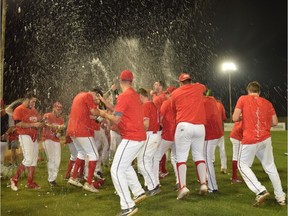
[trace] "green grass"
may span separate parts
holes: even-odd
[[[212,194],[202,197],[196,194],[199,187],[196,177],[195,167],[190,155],[188,162],[187,181],[188,187],[193,193],[186,199],[180,201],[176,200],[177,193],[173,189],[175,183],[175,179],[172,173],[172,168],[169,161],[168,167],[170,173],[165,179],[161,181],[162,187],[162,192],[154,197],[150,197],[138,205],[139,209],[137,215],[141,216],[148,215],[158,216],[167,215],[197,215],[201,216],[218,215],[251,215],[256,216],[287,215],[287,208],[279,206],[275,201],[271,184],[269,178],[263,170],[257,159],[256,159],[252,168],[261,182],[266,186],[271,195],[269,199],[260,207],[253,207],[252,204],[256,196],[249,190],[245,184],[231,184],[230,180],[232,145],[228,139],[228,133],[226,133],[226,150],[228,161],[228,175],[220,174],[219,158],[218,149],[216,152],[216,158],[215,167],[217,180],[220,194]],[[116,215],[120,210],[119,198],[114,193],[113,185],[107,167],[104,171],[107,181],[99,193],[93,194],[68,185],[63,179],[69,156],[69,151],[67,147],[62,147],[62,161],[60,171],[57,180],[61,187],[51,189],[47,183],[47,175],[46,162],[40,162],[37,167],[35,180],[41,187],[40,191],[29,190],[25,188],[26,178],[20,180],[20,191],[14,192],[9,188],[7,188],[8,180],[1,180],[1,215],[27,215],[56,216],[67,215],[71,216],[75,215],[80,216],[88,215],[105,216]],[[287,150],[287,131],[283,132],[273,132],[272,137],[274,150],[275,162],[281,178],[285,193],[287,192],[287,158],[284,154]]]

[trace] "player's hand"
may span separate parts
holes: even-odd
[[[46,122],[35,122],[31,124],[33,124],[33,126],[31,127],[40,128],[44,127],[45,123]]]
[[[117,88],[116,84],[113,84],[110,89],[113,91],[115,91]]]

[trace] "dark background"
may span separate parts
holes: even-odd
[[[105,92],[114,81],[120,71],[126,68],[132,70],[135,75],[135,87],[151,88],[155,80],[162,79],[166,81],[167,85],[178,85],[175,81],[182,71],[190,73],[194,80],[203,83],[213,90],[215,96],[223,101],[228,115],[229,110],[228,87],[228,76],[220,71],[220,64],[225,60],[233,60],[239,69],[232,75],[232,95],[233,107],[239,95],[246,94],[245,89],[249,82],[256,80],[262,84],[262,95],[274,104],[278,116],[287,116],[287,2],[283,0],[275,1],[221,0],[169,1],[165,0],[153,1],[144,0],[132,1],[52,0],[28,0],[24,1],[16,0],[7,0],[5,43],[4,88],[4,100],[7,104],[24,95],[27,90],[35,90],[39,99],[39,107],[42,112],[49,110],[53,101],[60,100],[68,111],[73,96],[82,90],[88,90],[95,86],[100,86]]]

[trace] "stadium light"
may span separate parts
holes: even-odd
[[[230,122],[232,119],[232,105],[231,88],[231,72],[236,71],[237,69],[236,65],[232,62],[224,62],[222,65],[222,71],[224,72],[228,72],[229,85],[228,89],[229,87],[229,106]]]

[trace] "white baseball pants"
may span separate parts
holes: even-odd
[[[51,182],[56,180],[58,173],[61,160],[61,146],[60,142],[56,142],[51,140],[45,140],[43,143],[43,145],[47,158],[48,177],[48,181]]]
[[[135,204],[131,197],[130,190],[129,192],[129,187],[136,191],[134,187],[132,182],[136,182],[134,184],[139,186],[140,184],[136,183],[138,180],[137,175],[135,171],[132,166],[132,162],[137,156],[144,145],[144,141],[135,141],[124,139],[123,138],[117,149],[114,158],[112,165],[110,170],[113,183],[116,191],[120,198],[121,209],[134,208]]]
[[[274,188],[274,192],[276,200],[281,200],[286,197],[282,187],[280,178],[276,167],[274,161],[273,151],[271,137],[256,144],[241,144],[239,153],[238,168],[241,174],[241,175],[249,189],[257,195],[267,189],[258,181],[256,176],[252,170],[251,167],[254,161],[255,155],[261,163],[264,170],[268,175]]]
[[[23,155],[23,159],[22,164],[27,167],[34,166],[36,166],[37,165],[39,149],[39,145],[37,140],[36,140],[33,142],[32,138],[28,135],[19,135],[19,139],[20,145],[22,149]]]

